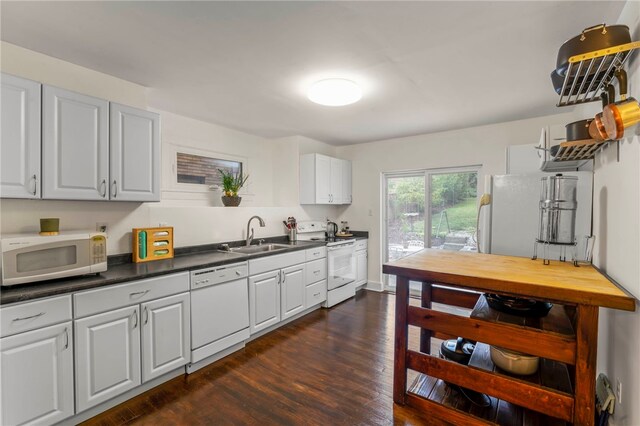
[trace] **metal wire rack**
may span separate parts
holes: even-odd
[[[599,95],[613,79],[616,71],[623,67],[633,51],[640,48],[640,41],[629,43],[573,56],[569,60],[569,64],[564,79],[557,107],[581,104],[600,100]]]
[[[579,143],[571,142],[562,142],[558,151],[552,161],[567,161],[586,160],[593,159],[597,151],[602,148],[611,141],[603,141],[587,140]]]

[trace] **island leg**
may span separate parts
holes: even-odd
[[[429,309],[433,308],[432,307],[432,283],[422,282],[421,299],[421,307]],[[420,334],[420,351],[426,354],[430,354],[431,346],[431,339],[432,335],[432,331],[421,327]]]
[[[409,296],[409,281],[406,277],[396,276],[395,316],[394,357],[394,377],[393,394],[394,402],[404,405],[406,400],[407,372],[406,365],[406,357],[408,345],[408,329],[407,316]]]
[[[598,306],[584,305],[578,305],[576,315],[576,343],[575,392],[574,425],[579,425],[592,426],[594,423],[595,409],[595,392],[597,349],[598,329]]]

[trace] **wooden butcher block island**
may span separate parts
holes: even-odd
[[[431,249],[426,249],[415,254],[383,266],[383,273],[396,275],[395,347],[394,362],[394,402],[427,411],[434,419],[434,423],[471,424],[557,424],[594,425],[598,316],[599,306],[634,311],[636,301],[590,265],[575,267],[572,263],[554,262],[548,265],[525,258]],[[503,313],[491,309],[482,293],[492,293],[549,301],[555,305],[544,318],[527,318]],[[541,357],[538,372],[529,376],[512,375],[494,366],[489,353],[489,344]],[[459,336],[478,342],[468,366],[430,355],[431,337],[446,339]],[[445,382],[456,384],[488,395],[491,401],[489,408],[476,406],[447,386]],[[432,302],[472,309],[470,317],[432,310]],[[421,296],[420,307],[409,302],[409,281],[421,282]],[[419,327],[420,340],[415,349],[409,338],[409,326]],[[410,370],[420,373],[407,389],[407,376]]]

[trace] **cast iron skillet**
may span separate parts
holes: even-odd
[[[553,306],[551,303],[531,299],[510,297],[496,294],[487,294],[484,295],[490,307],[499,311],[515,315],[529,317],[545,317]]]

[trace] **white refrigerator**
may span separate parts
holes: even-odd
[[[539,213],[539,205],[541,189],[541,179],[546,176],[551,176],[556,173],[536,173],[501,175],[493,175],[485,184],[485,191],[491,193],[491,204],[483,212],[481,234],[481,246],[487,253],[528,257],[532,257],[534,252],[534,245],[538,231]],[[577,205],[575,234],[577,242],[577,260],[584,260],[584,256],[587,236],[591,236],[592,224],[592,199],[593,173],[589,171],[562,172],[563,175],[578,177],[577,192]],[[560,246],[551,246],[549,252],[549,258],[556,261],[560,255]],[[567,248],[567,262],[571,259],[572,252]],[[538,257],[542,259],[542,246],[538,251]]]

